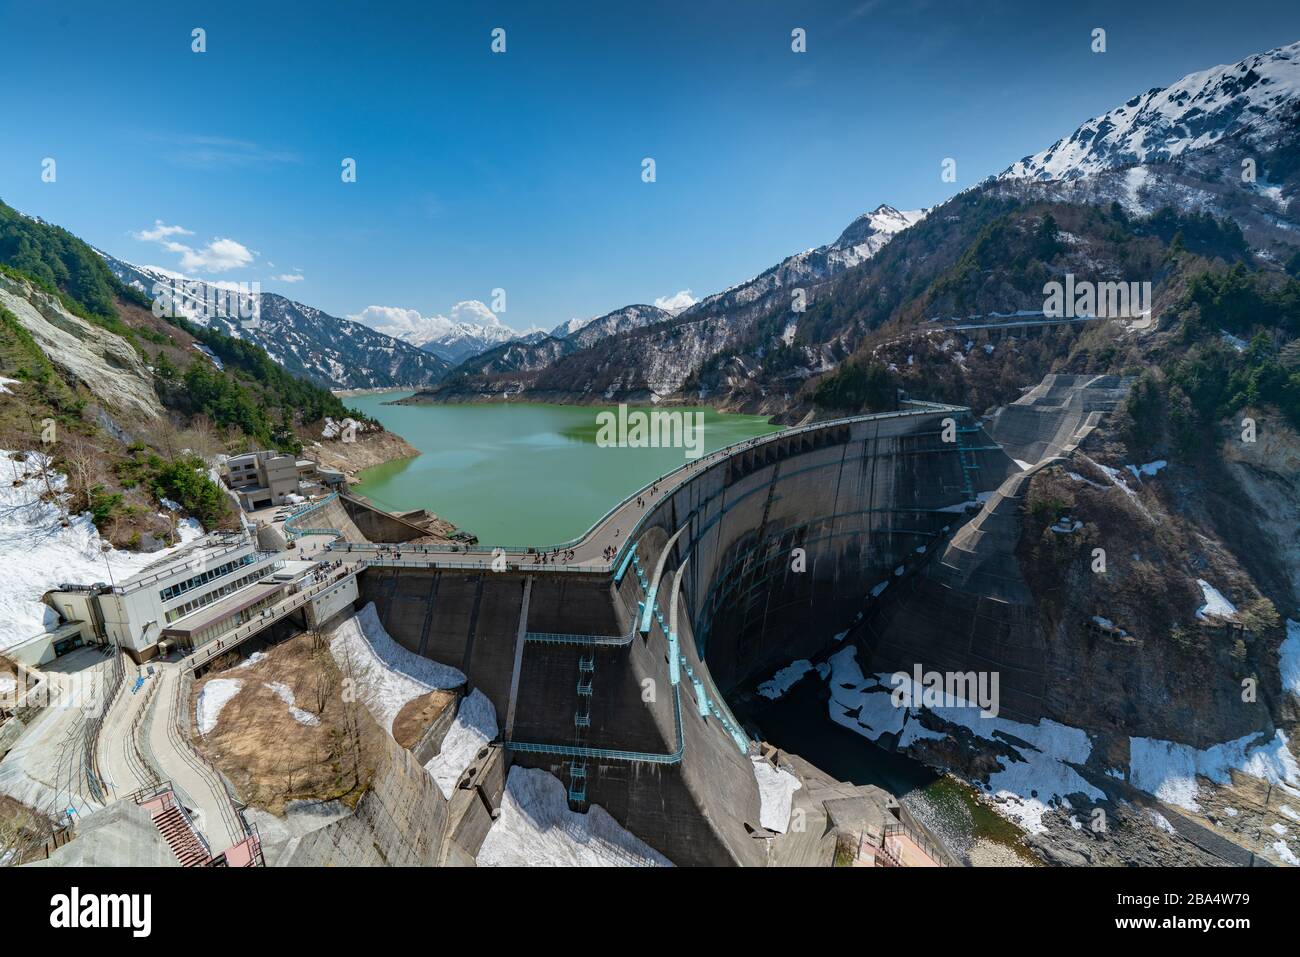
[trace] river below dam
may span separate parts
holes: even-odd
[[[597,445],[600,412],[618,412],[616,407],[523,404],[387,405],[411,392],[385,392],[348,397],[345,404],[374,418],[423,453],[416,458],[389,462],[363,471],[354,490],[384,509],[397,511],[424,508],[478,536],[482,545],[544,545],[561,543],[581,535],[613,506],[657,477],[688,462],[685,449]],[[702,414],[701,448],[706,453],[739,441],[780,430],[762,416],[722,414],[707,409],[674,407],[664,411]]]
[[[891,793],[956,856],[967,863],[1032,866],[1039,862],[1018,842],[1022,831],[978,799],[972,786],[935,771],[915,759],[883,747],[830,719],[824,686],[814,672],[810,672],[773,702],[755,697],[732,704],[736,715],[759,731],[764,740],[804,758],[838,780],[860,785],[875,785]]]

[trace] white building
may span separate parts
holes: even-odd
[[[155,656],[158,642],[168,636],[184,647],[199,644],[234,626],[253,609],[244,599],[253,597],[251,591],[285,564],[281,553],[259,551],[254,539],[242,533],[212,533],[149,566],[122,583],[65,584],[43,595],[44,601],[78,629],[82,642],[117,645],[138,661]],[[269,599],[279,592],[262,588],[257,595]]]

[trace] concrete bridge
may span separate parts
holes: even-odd
[[[459,667],[494,703],[514,762],[545,768],[566,781],[575,807],[598,802],[636,834],[678,863],[811,862],[824,829],[809,819],[806,835],[786,834],[771,848],[759,826],[759,797],[749,756],[753,742],[725,703],[728,693],[792,660],[819,651],[869,613],[885,583],[904,580],[923,564],[964,520],[966,507],[1020,469],[960,407],[914,403],[902,411],[816,423],[731,446],[669,473],[619,504],[576,541],[545,546],[458,547],[336,541],[330,548],[356,565],[360,602],[373,601],[389,634],[411,651]],[[316,533],[330,525],[329,505],[304,520]],[[538,565],[537,554],[558,549],[572,558]]]

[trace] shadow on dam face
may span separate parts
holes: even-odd
[[[459,667],[494,703],[512,761],[546,769],[566,780],[575,807],[598,803],[634,833],[678,863],[760,863],[765,852],[754,839],[760,812],[748,737],[725,703],[728,694],[790,660],[814,654],[869,613],[883,583],[901,580],[930,559],[964,517],[966,505],[1018,468],[960,408],[919,404],[904,412],[831,422],[764,437],[665,478],[651,507],[631,512],[614,562],[565,569],[514,562],[503,573],[433,560],[420,567],[375,560],[361,577],[361,602],[374,601],[389,634],[410,651]]]

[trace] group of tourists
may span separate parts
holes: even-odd
[[[557,548],[548,552],[544,551],[539,553],[535,553],[533,559],[532,564],[540,564],[544,565],[549,564],[566,563],[572,560],[575,554],[573,549],[566,549],[562,550]]]

